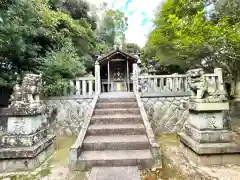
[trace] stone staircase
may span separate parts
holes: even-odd
[[[138,106],[137,102],[135,98],[100,98],[97,103],[84,140],[82,152],[78,159],[77,164],[78,169],[89,169],[95,166],[137,166],[141,168],[147,167],[151,167],[154,161],[149,149],[150,145]]]

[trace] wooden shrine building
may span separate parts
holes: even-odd
[[[99,63],[100,69],[101,92],[110,92],[129,91],[133,91],[133,83],[132,79],[133,71],[133,64],[137,64],[140,61],[138,55],[134,55],[124,52],[117,48],[117,49],[105,55],[101,56],[99,56],[96,63]]]

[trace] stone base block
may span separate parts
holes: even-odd
[[[53,136],[49,136],[39,143],[34,146],[30,147],[26,147],[20,148],[22,147],[14,148],[4,148],[0,149],[0,171],[1,173],[6,172],[20,171],[27,170],[31,170],[36,168],[39,166],[53,153],[54,149],[54,144],[53,142],[55,138],[55,136],[51,135]]]
[[[185,134],[186,133],[180,133],[180,139],[181,143],[180,147],[183,153],[187,159],[193,162],[198,165],[218,165],[231,164],[240,165],[240,145],[233,143],[235,142],[227,143],[205,143],[201,144]]]
[[[191,102],[190,100],[189,104],[189,108],[190,110],[199,111],[220,111],[229,110],[229,103],[227,102],[209,102],[211,103],[205,102]]]
[[[189,124],[199,130],[222,130],[224,127],[224,115],[223,111],[218,111],[206,112],[202,112],[190,111],[188,123]]]
[[[8,135],[3,135],[1,141],[1,145],[4,147],[29,147],[34,145],[40,142],[41,140],[46,138],[47,136],[47,129],[43,129],[43,130],[38,131],[35,133],[27,135],[23,134],[16,135],[6,134]]]
[[[183,143],[195,152],[200,155],[211,154],[227,154],[236,153],[240,153],[240,145],[233,142],[225,143],[200,143],[196,141],[184,133],[180,133],[180,141]]]
[[[232,142],[233,138],[233,134],[231,131],[225,130],[209,130],[201,131],[195,128],[190,125],[185,125],[184,131],[186,135],[187,135],[196,141],[200,143],[223,143]]]
[[[216,154],[200,155],[196,154],[193,150],[188,147],[183,143],[181,141],[180,146],[180,150],[187,159],[192,162],[198,166],[203,166],[220,165],[224,165],[229,164],[240,165],[240,153],[228,154]]]
[[[39,115],[37,116],[24,116],[10,117],[8,118],[7,133],[12,134],[17,134],[15,135],[24,134],[31,134],[36,132],[40,129],[42,128],[43,124],[43,116]]]

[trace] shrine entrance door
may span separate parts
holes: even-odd
[[[127,73],[126,66],[114,66],[114,64],[111,68],[111,91],[114,92],[125,91],[129,90],[127,88],[127,75],[126,75]]]

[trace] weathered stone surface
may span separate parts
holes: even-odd
[[[224,102],[223,104],[223,102],[211,103],[193,102],[189,102],[189,106],[187,107],[191,110],[198,111],[214,111],[214,110],[218,111],[225,110],[229,110],[229,104],[228,102]]]
[[[54,144],[52,143],[49,145],[39,153],[35,156],[33,157],[20,158],[2,159],[0,161],[0,171],[1,173],[5,172],[9,172],[27,170],[32,170],[40,166],[47,158],[51,156],[51,155],[54,151]]]
[[[39,130],[43,127],[43,117],[40,115],[36,116],[28,116],[24,117],[22,116],[13,117],[9,117],[8,120],[7,133],[12,134],[30,134],[34,133]]]
[[[85,119],[89,116],[89,112],[90,112],[92,108],[91,105],[93,99],[68,99],[63,100],[45,100],[44,102],[48,108],[46,109],[52,109],[45,113],[45,117],[47,118],[48,122],[52,128],[52,131],[57,135],[63,136],[64,135],[78,135],[81,129],[83,123]],[[53,113],[50,112],[54,110],[57,112]]]
[[[38,143],[30,147],[23,147],[7,148],[9,147],[1,148],[0,151],[0,162],[1,160],[2,159],[15,159],[28,158],[32,158],[36,156],[53,143],[55,139],[55,136],[53,135],[49,135],[49,136]]]
[[[196,141],[200,143],[222,143],[231,142],[233,139],[233,135],[231,131],[225,130],[210,130],[202,131],[195,128],[189,125],[185,125],[184,131],[186,134],[187,135]]]
[[[143,97],[141,99],[143,103],[148,116],[150,122],[155,133],[164,132],[177,132],[181,131],[188,117],[188,109],[183,107],[183,103],[188,101],[188,96],[186,97],[151,97],[147,98]]]
[[[10,111],[8,113],[9,116],[21,116],[38,115],[42,113],[42,107],[43,109],[40,99],[40,93],[42,86],[42,81],[41,76],[43,75],[31,74],[25,74],[21,84],[16,84],[13,89],[13,93],[11,96],[11,103],[9,107]]]
[[[116,109],[116,107],[111,105],[109,107],[109,103],[120,103],[124,104],[125,97],[121,98],[121,93],[110,93],[103,98],[101,95],[94,111],[95,112],[93,117],[102,117],[106,118],[108,114],[110,117],[103,124],[96,122],[97,120],[89,122],[90,125],[84,126],[81,131],[75,144],[71,147],[69,156],[71,168],[75,170],[86,170],[96,166],[106,166],[110,167],[115,166],[129,166],[150,167],[154,164],[153,155],[149,149],[156,148],[160,148],[155,141],[155,138],[149,123],[146,123],[146,114],[143,106],[141,103],[140,97],[136,95],[136,99],[133,99],[134,93],[127,93],[132,97],[132,101],[128,99],[126,102],[127,106],[131,102],[135,102],[137,101],[139,109],[135,108],[137,111],[133,111],[131,106],[129,106],[129,110],[122,105]],[[132,116],[140,116],[139,122],[125,123],[125,119],[120,123],[116,123],[116,121],[113,117],[113,111],[117,118],[131,115]],[[115,99],[105,99],[110,96],[109,95]],[[108,104],[103,107],[102,103]],[[135,103],[131,103],[134,107],[135,107]],[[85,129],[87,132],[83,133]]]
[[[103,167],[106,166],[110,167],[117,166],[138,166],[141,168],[151,167],[154,164],[153,159],[151,154],[149,150],[106,150],[102,151],[84,151],[80,156],[77,162],[76,167],[76,168],[80,170],[84,170],[89,169],[95,166],[99,166]]]
[[[53,152],[53,150],[55,135],[48,135],[46,130],[47,126],[47,122],[45,118],[42,114],[44,109],[42,102],[39,97],[42,84],[41,75],[30,74],[26,74],[23,79],[21,85],[17,84],[15,85],[13,93],[11,97],[11,103],[7,112],[5,115],[8,116],[7,125],[7,130],[4,134],[0,136],[1,140],[0,151],[0,172],[7,171],[32,169],[39,165]]]
[[[207,75],[203,73],[202,69],[189,70],[190,78],[189,84],[191,91],[192,95],[189,101],[188,106],[190,112],[189,117],[188,124],[185,125],[184,132],[180,134],[180,140],[183,144],[183,151],[185,155],[189,160],[194,161],[198,164],[202,163],[207,165],[214,164],[219,164],[221,165],[227,163],[236,164],[235,156],[237,160],[240,153],[240,145],[235,143],[233,140],[233,135],[229,125],[229,113],[226,111],[229,110],[229,105],[226,101],[225,94],[223,86],[222,73],[220,68],[214,70],[214,74]]]
[[[195,165],[200,166],[204,166],[221,165],[232,164],[236,165],[240,165],[240,153],[238,152],[234,153],[220,154],[213,154],[199,155],[197,154],[191,149],[184,144],[182,143],[180,143],[180,149],[183,154],[187,159],[195,164]]]
[[[214,69],[214,74],[210,75],[210,79],[208,75],[204,74],[204,72],[202,68],[197,68],[199,69],[192,69],[187,72],[187,73],[189,77],[188,82],[191,92],[191,96],[190,100],[191,102],[206,103],[206,102],[211,103],[216,103],[226,101],[226,94],[224,90],[223,83],[222,72],[221,68],[218,68]]]
[[[22,134],[20,136],[20,134],[16,136],[11,134],[3,135],[2,138],[1,146],[8,147],[25,147],[32,146],[38,143],[43,139],[47,137],[47,129],[43,129],[31,134],[26,134],[28,135]]]
[[[140,171],[139,171],[137,166],[132,166],[134,167],[128,166],[124,167],[96,167],[92,168],[90,175],[89,180],[140,180]]]
[[[194,127],[200,130],[211,129],[216,130],[216,129],[220,130],[223,129],[224,121],[223,123],[224,114],[222,111],[202,112],[190,111],[189,119],[188,123],[190,124]]]
[[[188,148],[192,149],[196,154],[201,155],[218,154],[232,154],[237,153],[235,154],[240,154],[240,147],[239,145],[234,143],[235,142],[225,143],[200,143],[194,140],[188,136],[184,133],[180,133],[180,141],[185,144]]]

